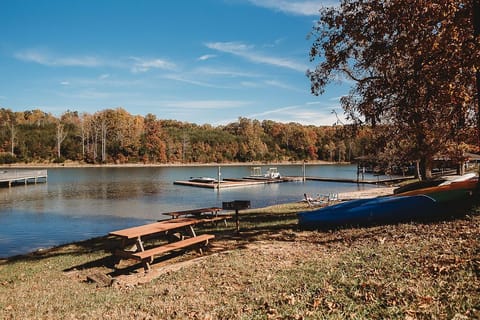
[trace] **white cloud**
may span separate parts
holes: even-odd
[[[56,55],[44,50],[32,49],[21,51],[14,54],[14,57],[20,60],[28,62],[32,62],[47,66],[72,67],[97,67],[105,64],[105,62],[98,58],[93,56],[60,56]]]
[[[280,0],[249,0],[253,5],[282,12],[288,14],[298,15],[305,16],[313,16],[318,15],[320,9],[324,6],[331,6],[338,5],[339,1],[332,0],[302,1]]]
[[[239,77],[243,77],[254,78],[259,77],[262,75],[256,73],[240,71],[231,69],[215,68],[207,68],[203,67],[201,68],[196,68],[194,71],[195,74],[199,74],[211,76],[218,76]]]
[[[240,84],[242,87],[253,88],[258,88],[262,87],[262,85],[256,82],[248,81],[241,81]]]
[[[66,86],[70,85],[70,82],[68,81],[61,81],[60,84],[64,86]]]
[[[200,56],[197,60],[202,61],[204,61],[215,58],[216,57],[218,56],[211,54],[207,54],[205,55]]]
[[[289,69],[301,72],[305,72],[308,68],[307,65],[303,64],[291,59],[286,58],[282,58],[270,56],[254,51],[254,46],[239,42],[211,42],[205,44],[208,48],[222,52],[229,53],[233,55],[238,56],[253,62],[271,65]]]
[[[74,55],[70,56],[57,54],[44,49],[28,49],[14,53],[14,58],[27,62],[31,62],[47,66],[60,67],[87,67],[91,68],[96,67],[105,67],[128,68],[134,73],[142,73],[154,69],[172,70],[177,67],[174,63],[164,59],[154,58],[148,59],[139,57],[119,58],[108,59],[103,57],[84,55],[86,56]],[[109,77],[109,74],[101,74],[98,79],[105,79]]]
[[[231,100],[185,100],[183,101],[164,101],[159,103],[162,105],[168,107],[180,108],[193,109],[225,109],[238,108],[246,106],[251,104],[251,101]]]
[[[270,86],[277,87],[283,89],[285,89],[298,92],[303,92],[306,90],[301,90],[288,84],[275,80],[266,80],[265,83]]]
[[[68,93],[58,92],[57,95],[63,97],[70,99],[84,100],[99,100],[110,99],[115,96],[119,95],[116,93],[99,91],[94,89],[85,89],[74,93]]]
[[[231,88],[224,85],[218,85],[211,83],[203,81],[194,80],[184,75],[176,74],[170,74],[163,77],[167,79],[176,81],[190,84],[202,87],[222,89]]]
[[[163,59],[148,59],[136,57],[130,57],[132,58],[130,59],[134,61],[132,68],[131,66],[131,71],[135,73],[141,73],[146,72],[152,69],[174,70],[177,66],[173,63]]]
[[[248,115],[247,118],[254,118],[260,120],[271,120],[284,123],[295,122],[305,125],[329,126],[335,124],[339,120],[344,123],[348,123],[343,113],[343,110],[337,105],[318,103],[322,105],[312,107],[312,102],[307,102],[303,104],[293,105],[269,109],[265,111]],[[339,119],[337,117],[331,110],[335,110]]]
[[[102,74],[97,78],[100,80],[104,80],[110,77],[110,74]]]

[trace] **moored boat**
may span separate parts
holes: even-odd
[[[265,174],[264,177],[270,179],[280,179],[281,177],[280,173],[279,173],[277,168],[269,168]]]

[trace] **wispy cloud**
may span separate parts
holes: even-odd
[[[293,110],[299,109],[297,108],[300,106],[288,106],[286,107],[279,108],[275,109],[271,109],[260,113],[257,113],[249,115],[249,118],[261,118],[267,116],[269,116],[275,114],[291,114]]]
[[[263,87],[263,85],[257,82],[249,81],[241,81],[240,84],[242,87],[253,88],[259,88]]]
[[[91,55],[63,55],[55,53],[45,49],[28,49],[14,53],[14,57],[19,60],[27,62],[35,63],[46,66],[57,67],[86,67],[90,68],[99,67],[129,68],[132,73],[143,73],[153,69],[172,70],[176,68],[176,64],[166,59],[137,57],[130,57],[108,58]],[[103,79],[108,78],[110,74],[103,74],[98,78]]]
[[[204,61],[215,58],[216,56],[217,58],[217,55],[211,54],[208,54],[200,56],[197,60],[202,61]]]
[[[335,124],[339,120],[344,123],[348,123],[341,108],[337,105],[319,102],[320,106],[316,106],[318,103],[306,102],[304,104],[292,105],[282,107],[270,108],[265,111],[248,115],[247,118],[254,118],[260,120],[271,120],[285,123],[294,122],[300,123],[304,125],[327,125],[327,126]],[[331,110],[335,110],[339,119],[337,117]],[[311,108],[313,104],[315,107]]]
[[[248,105],[252,105],[250,101],[234,100],[184,100],[182,101],[168,101],[158,102],[162,105],[168,107],[180,108],[193,109],[227,109],[244,107]]]
[[[288,84],[284,83],[280,81],[274,80],[266,80],[265,83],[269,86],[277,87],[283,89],[299,92],[303,92],[306,90],[302,90]]]
[[[47,66],[70,67],[97,67],[105,64],[105,61],[103,61],[97,57],[93,56],[61,56],[53,54],[45,50],[33,49],[29,49],[27,50],[21,51],[14,54],[14,57],[18,59],[23,61],[36,63]]]
[[[249,2],[257,6],[266,8],[282,12],[288,14],[304,16],[313,16],[318,15],[320,8],[324,6],[331,6],[338,5],[339,1],[331,0],[304,1],[279,0],[249,0]]]
[[[169,74],[162,77],[169,80],[171,80],[186,83],[202,87],[211,88],[215,88],[220,89],[231,88],[229,87],[224,85],[220,85],[208,82],[195,80],[185,75],[177,74]]]
[[[210,42],[205,44],[208,48],[222,52],[228,53],[233,55],[238,56],[253,62],[258,63],[271,65],[289,69],[301,72],[305,72],[308,67],[304,64],[298,62],[292,59],[275,57],[266,55],[256,51],[255,50],[254,46],[250,45],[240,42]]]
[[[204,67],[194,69],[192,73],[196,75],[205,76],[223,77],[236,78],[258,78],[264,75],[254,72],[248,72],[240,70],[229,68],[218,68]]]
[[[118,93],[107,92],[103,91],[99,91],[95,89],[86,89],[73,93],[57,93],[57,95],[67,98],[71,99],[86,100],[97,100],[110,99],[113,97],[118,96]]]
[[[68,81],[62,81],[59,83],[63,86],[67,86],[70,85],[70,82]]]
[[[167,60],[161,59],[148,59],[136,57],[130,57],[132,58],[130,59],[134,61],[131,71],[135,73],[139,73],[146,72],[152,69],[172,70],[176,68],[175,64]]]

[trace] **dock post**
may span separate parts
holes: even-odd
[[[303,164],[303,170],[302,168],[303,172],[303,182],[306,182],[306,162],[304,159]]]
[[[222,167],[218,166],[217,176],[217,180],[218,184],[217,185],[217,189],[220,190],[221,178],[221,168]]]

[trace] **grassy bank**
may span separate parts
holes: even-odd
[[[414,223],[364,228],[352,228],[326,232],[297,230],[295,212],[306,209],[302,203],[250,211],[242,217],[242,230],[239,235],[234,232],[232,224],[228,227],[210,227],[204,232],[215,232],[218,236],[204,256],[191,253],[155,264],[152,273],[145,275],[142,269],[116,275],[114,283],[106,287],[86,281],[93,274],[107,274],[112,272],[110,254],[104,250],[111,245],[111,239],[101,238],[65,246],[34,254],[16,257],[0,263],[0,318],[5,319],[266,319],[354,319],[377,318],[404,319],[472,319],[480,317],[480,216],[476,213],[452,220],[425,224]]]

